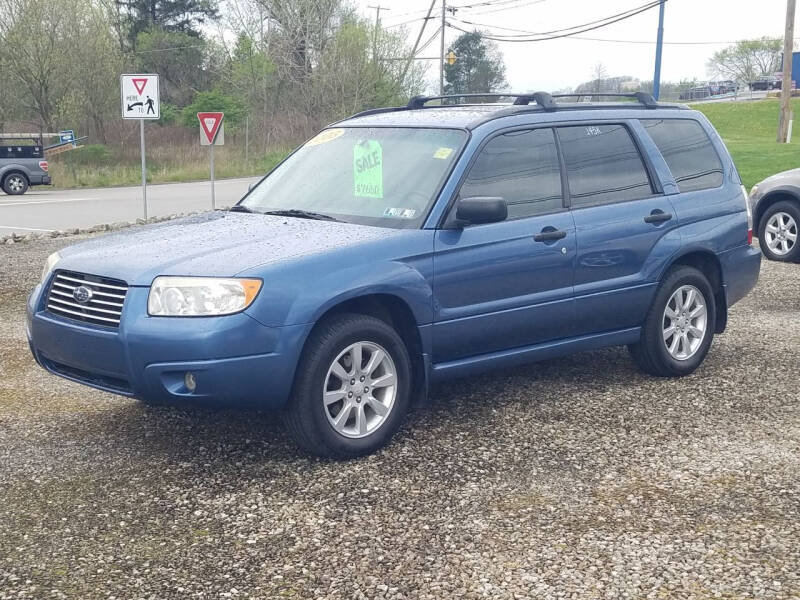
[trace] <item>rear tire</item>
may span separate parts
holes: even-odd
[[[759,244],[763,253],[769,260],[785,262],[800,262],[800,204],[788,201],[781,201],[770,206],[760,220],[758,231]]]
[[[308,452],[323,457],[350,458],[372,453],[386,444],[400,426],[408,408],[412,386],[411,363],[406,346],[396,331],[384,321],[366,315],[344,314],[319,323],[307,342],[297,370],[292,397],[285,412],[285,421],[290,434],[299,447]]]
[[[13,172],[6,175],[3,181],[3,189],[7,195],[22,195],[29,189],[29,182],[23,173]]]
[[[706,357],[712,342],[716,323],[716,309],[713,291],[705,275],[697,269],[689,266],[676,266],[668,272],[659,286],[644,322],[639,342],[628,347],[638,366],[646,373],[661,377],[685,376],[697,369]]]

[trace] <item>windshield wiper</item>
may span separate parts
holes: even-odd
[[[235,205],[229,208],[229,212],[252,213],[257,212],[243,205]]]
[[[284,216],[317,220],[341,222],[339,219],[326,214],[296,209],[284,209],[282,210],[277,210],[267,211],[262,214],[278,216]]]

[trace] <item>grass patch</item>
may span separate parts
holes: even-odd
[[[78,150],[73,157],[68,153],[50,160],[50,170],[55,188],[105,187],[141,184],[141,167],[139,163],[122,162],[111,159],[95,160],[89,159]],[[210,175],[209,168],[208,149],[174,147],[166,151],[157,149],[147,155],[147,183],[165,183],[207,180]],[[246,161],[241,151],[221,147],[215,149],[215,178],[263,175],[274,167],[289,153],[289,149],[279,148]]]
[[[779,102],[776,98],[750,102],[729,102],[707,103],[692,105],[695,109],[706,115],[722,137],[732,156],[745,186],[749,190],[752,185],[773,174],[790,169],[800,167],[800,122],[795,129],[792,142],[788,144],[777,144],[776,139],[779,114]],[[794,113],[800,115],[800,99],[792,99],[792,106]]]

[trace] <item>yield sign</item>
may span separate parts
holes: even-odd
[[[224,116],[224,112],[198,112],[197,117],[200,123],[202,133],[208,141],[208,144],[213,144],[223,120]]]
[[[148,80],[147,78],[132,78],[133,84],[139,94],[142,95],[143,91]]]

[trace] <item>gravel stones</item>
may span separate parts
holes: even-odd
[[[800,598],[800,360],[800,266],[764,262],[758,287],[732,310],[726,334],[716,337],[707,361],[694,375],[681,379],[655,379],[638,372],[624,349],[616,348],[571,356],[439,386],[428,405],[414,409],[392,444],[377,454],[357,461],[324,461],[301,455],[292,446],[275,415],[221,410],[155,409],[48,376],[33,363],[24,340],[24,303],[47,255],[74,239],[48,238],[0,248],[0,598],[416,598]]]

